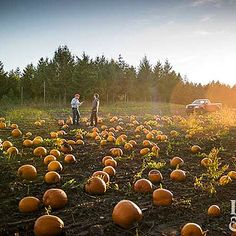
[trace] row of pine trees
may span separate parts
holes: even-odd
[[[0,103],[19,103],[23,101],[25,103],[41,103],[45,101],[48,103],[55,102],[61,104],[68,102],[75,93],[80,93],[83,100],[90,100],[95,92],[100,94],[100,98],[105,102],[128,101],[151,101],[168,102],[182,104],[186,104],[198,98],[208,98],[216,102],[219,101],[230,107],[236,107],[236,85],[233,87],[213,81],[207,85],[203,85],[190,82],[174,70],[167,59],[163,64],[159,60],[155,65],[151,65],[146,56],[141,61],[137,68],[126,63],[120,54],[117,60],[112,59],[108,59],[104,56],[99,56],[95,58],[91,58],[83,52],[81,57],[72,55],[67,46],[61,46],[55,51],[53,59],[45,58],[40,58],[37,65],[30,64],[25,67],[22,72],[18,69],[5,72],[3,63],[0,60]]]

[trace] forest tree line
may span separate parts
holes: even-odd
[[[190,82],[174,70],[168,60],[163,63],[157,61],[155,65],[151,65],[146,56],[141,60],[137,68],[126,63],[120,54],[117,60],[112,59],[108,59],[104,56],[98,56],[95,58],[90,58],[87,54],[83,53],[80,57],[72,55],[67,46],[60,46],[55,52],[52,59],[46,58],[40,58],[37,65],[29,64],[21,72],[19,68],[6,72],[3,64],[0,60],[0,103],[5,103],[10,104],[11,102],[18,103],[24,100],[24,103],[33,102],[37,103],[44,102],[44,97],[47,103],[55,102],[60,104],[66,103],[72,98],[75,93],[80,93],[83,100],[91,100],[94,93],[99,93],[101,100],[105,102],[128,101],[149,101],[168,102],[180,104],[186,104],[198,98],[208,98],[215,102],[221,102],[230,107],[236,107],[236,85],[232,87],[221,83],[217,81],[213,81],[206,85]]]

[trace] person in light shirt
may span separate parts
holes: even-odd
[[[79,121],[80,117],[79,107],[84,103],[79,101],[80,95],[81,94],[75,94],[74,98],[71,101],[72,114],[73,120],[73,124],[75,124],[79,125]]]

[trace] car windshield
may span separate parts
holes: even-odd
[[[203,104],[208,103],[208,100],[196,100],[192,103],[195,104]]]

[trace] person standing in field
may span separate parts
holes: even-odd
[[[81,94],[75,94],[74,98],[71,101],[72,115],[73,119],[73,123],[75,126],[75,124],[79,125],[79,121],[80,117],[79,107],[84,103],[79,101],[80,95]]]
[[[90,124],[91,126],[95,125],[96,128],[98,120],[98,116],[99,100],[99,94],[95,93],[94,95],[94,99],[92,103],[92,110],[90,120]]]

